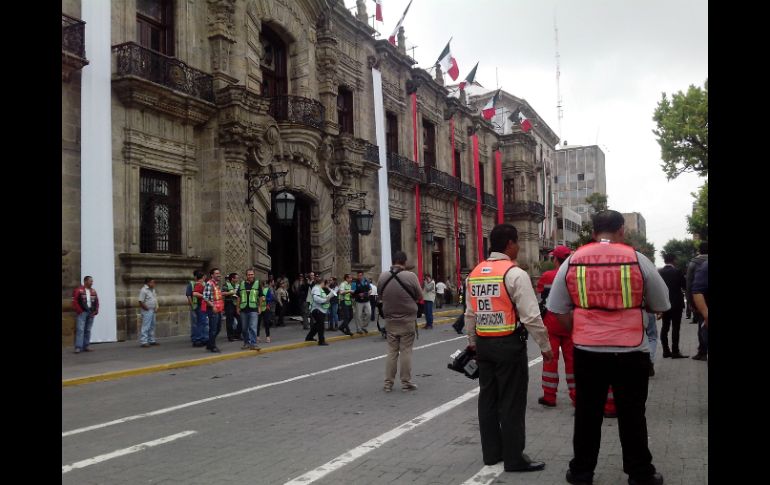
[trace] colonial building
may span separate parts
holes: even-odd
[[[539,118],[533,133],[503,133],[481,117],[473,98],[469,105],[451,96],[439,72],[431,76],[406,54],[403,27],[398,36],[398,47],[374,37],[363,1],[354,15],[338,0],[213,0],[190,2],[167,0],[64,0],[62,6],[62,343],[70,345],[75,321],[69,302],[72,290],[86,274],[93,274],[103,308],[95,322],[93,341],[135,339],[140,325],[136,298],[146,276],[155,278],[159,296],[158,337],[189,333],[189,318],[184,289],[194,269],[221,268],[224,273],[255,267],[260,278],[314,271],[328,277],[362,269],[370,275],[380,271],[383,233],[388,231],[391,250],[403,249],[418,272],[454,281],[459,269],[468,271],[487,250],[488,236],[497,219],[497,196],[505,196],[505,219],[515,222],[522,234],[522,266],[537,261],[548,190],[543,178],[547,176],[556,137]],[[384,135],[378,144],[375,105],[379,74],[381,78]],[[495,176],[495,150],[502,151],[504,195],[498,192]],[[379,197],[387,197],[387,231],[380,220]],[[356,224],[375,209],[371,230]],[[479,173],[476,177],[472,139],[478,139]],[[388,194],[379,193],[378,182],[386,171]]]

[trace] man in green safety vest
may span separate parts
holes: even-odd
[[[257,341],[257,328],[259,316],[259,282],[255,280],[255,274],[254,270],[250,269],[246,271],[246,281],[239,286],[238,303],[238,308],[242,327],[241,332],[242,338],[244,343],[241,349],[258,350]]]
[[[239,275],[234,272],[227,275],[223,293],[225,301],[226,330],[228,341],[231,342],[241,339],[240,322],[239,317],[236,313],[236,302],[239,289]]]

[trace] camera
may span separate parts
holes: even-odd
[[[479,375],[478,365],[475,358],[475,351],[468,348],[464,350],[457,350],[452,354],[450,356],[450,361],[447,366],[451,370],[462,373],[467,377],[471,379],[477,379]]]

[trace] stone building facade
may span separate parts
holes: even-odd
[[[460,254],[464,271],[477,263],[475,178],[470,133],[477,134],[482,165],[482,232],[486,242],[496,219],[494,150],[502,150],[506,202],[543,200],[536,175],[544,170],[543,143],[554,145],[551,134],[498,133],[474,106],[450,96],[439,71],[432,76],[405,53],[403,28],[399,33],[398,47],[374,38],[363,1],[354,15],[337,0],[110,0],[111,115],[112,151],[113,218],[116,320],[96,325],[115,325],[118,340],[137,339],[140,320],[136,298],[146,276],[155,278],[159,296],[158,337],[189,333],[189,314],[184,290],[193,270],[218,267],[227,273],[253,267],[262,280],[269,272],[294,278],[297,272],[315,271],[326,277],[361,270],[371,275],[380,271],[381,225],[376,216],[370,235],[358,235],[352,222],[353,210],[378,208],[378,152],[374,114],[373,66],[382,73],[387,149],[388,195],[392,249],[403,249],[415,264],[417,251],[422,251],[423,271],[452,282],[457,268],[454,204],[458,205],[457,232],[466,235]],[[87,190],[80,175],[81,69],[89,69],[86,52],[74,53],[65,39],[65,17],[81,18],[81,0],[63,0],[62,107],[62,344],[70,344],[75,323],[69,296],[88,268],[81,268],[81,223],[86,213],[80,202]],[[506,204],[506,218],[519,226],[523,239],[522,264],[537,260],[542,209]],[[275,195],[288,191],[297,203],[291,221],[277,218]],[[434,242],[417,247],[415,187],[421,188],[421,226],[433,234]],[[417,92],[416,141],[411,101],[412,92]],[[455,143],[454,158],[450,141],[453,122]],[[86,36],[89,26],[80,24]]]

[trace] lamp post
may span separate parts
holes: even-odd
[[[355,200],[363,200],[367,194],[366,192],[348,193],[335,193],[333,195],[333,207],[332,218],[335,224],[339,224],[339,212],[344,209],[348,202]],[[354,211],[353,216],[353,222],[357,232],[361,235],[367,235],[371,233],[373,223],[374,211],[365,208]]]
[[[244,177],[248,182],[247,195],[245,202],[251,212],[258,212],[253,206],[253,198],[261,187],[270,182],[286,176],[289,171],[274,172],[271,165],[270,169],[270,173],[264,174],[260,174],[249,171],[245,173]]]
[[[462,232],[458,234],[458,246],[463,249],[466,247],[466,237],[465,233],[462,233]]]
[[[282,225],[291,225],[293,221],[296,201],[295,197],[289,192],[284,191],[279,193],[275,196],[274,207],[277,222]]]

